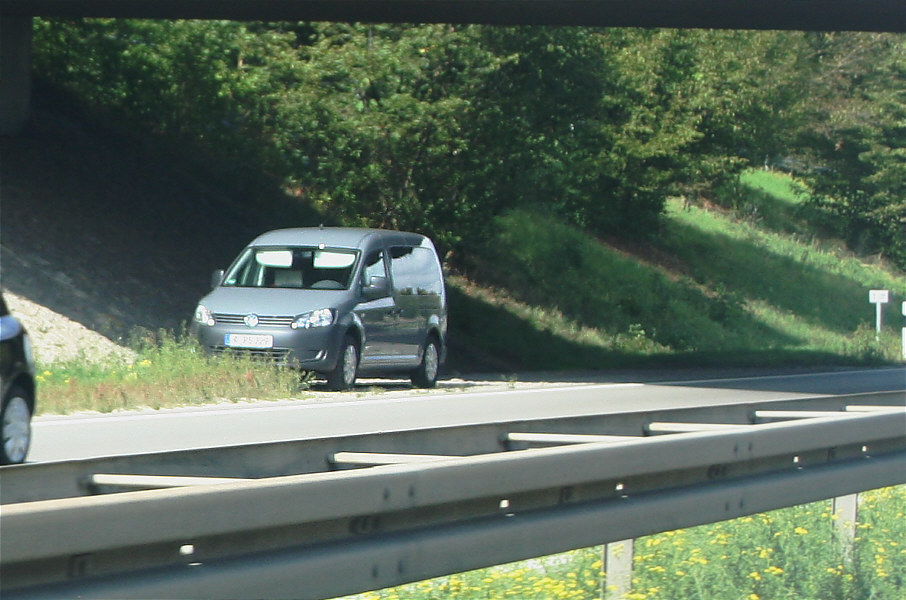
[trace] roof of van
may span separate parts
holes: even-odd
[[[407,244],[420,245],[425,238],[423,235],[407,232],[377,229],[328,227],[305,227],[303,228],[291,228],[275,230],[264,233],[255,238],[250,245],[258,246],[267,245],[315,245],[322,244],[326,246],[346,248],[361,248],[370,237],[391,238],[393,242]]]

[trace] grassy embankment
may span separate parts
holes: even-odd
[[[863,493],[852,556],[845,557],[838,539],[829,500],[714,524],[653,535],[636,540],[633,561],[632,589],[625,600],[850,600],[854,599],[901,600],[906,584],[906,485]],[[602,547],[594,547],[536,560],[474,571],[351,597],[356,600],[466,600],[515,598],[521,600],[592,600],[601,597],[602,574]]]
[[[497,238],[490,242],[481,267],[482,280],[496,285],[479,288],[454,277],[457,334],[493,355],[525,368],[605,368],[626,365],[752,366],[757,365],[849,364],[899,359],[899,301],[906,298],[906,279],[877,261],[867,262],[813,231],[792,178],[763,172],[749,172],[743,177],[737,194],[708,209],[669,202],[663,230],[658,238],[616,248],[587,237],[574,229],[525,212],[499,218]],[[887,308],[881,341],[875,342],[873,306],[868,303],[868,289],[890,288],[894,301]]]
[[[676,366],[768,366],[870,364],[900,360],[899,304],[906,296],[904,274],[887,269],[882,261],[853,256],[832,240],[823,239],[810,223],[792,178],[753,170],[744,175],[736,192],[728,192],[717,207],[684,206],[681,201],[669,201],[659,237],[614,247],[543,215],[522,212],[502,216],[470,278],[449,276],[452,368],[501,371]],[[79,410],[108,411],[146,406],[159,407],[228,400],[300,397],[308,384],[295,374],[240,360],[211,360],[181,335],[171,334],[140,338],[134,363],[77,361],[39,366],[40,412],[64,413]],[[875,340],[873,306],[868,303],[869,288],[891,289],[893,303],[888,305],[879,342]]]

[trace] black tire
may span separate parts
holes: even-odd
[[[327,384],[330,389],[336,391],[345,391],[353,388],[357,375],[359,360],[359,351],[358,346],[354,337],[346,334],[341,345],[336,367],[332,371],[327,374]]]
[[[431,336],[427,341],[423,350],[421,363],[411,374],[411,380],[414,386],[421,388],[431,388],[435,387],[439,372],[441,351],[438,340]]]
[[[2,404],[2,410],[0,410],[0,464],[21,464],[27,455],[31,439],[31,404],[29,396],[22,387],[15,385],[10,388]]]

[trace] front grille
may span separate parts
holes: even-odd
[[[258,315],[258,327],[289,327],[294,319],[290,316],[264,316]],[[216,322],[225,324],[238,325],[244,325],[244,319],[247,314],[236,314],[214,313],[214,318]]]
[[[290,349],[282,348],[260,349],[235,348],[224,346],[214,346],[211,349],[215,354],[220,355],[227,354],[235,356],[241,356],[272,361],[279,363],[285,363],[291,351]]]

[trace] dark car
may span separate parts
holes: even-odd
[[[30,445],[31,437],[31,418],[35,408],[34,361],[29,337],[19,320],[9,313],[5,300],[0,296],[0,368],[0,387],[2,387],[2,411],[0,411],[0,433],[2,433],[2,445],[0,445],[0,464],[16,464],[24,462]]]

